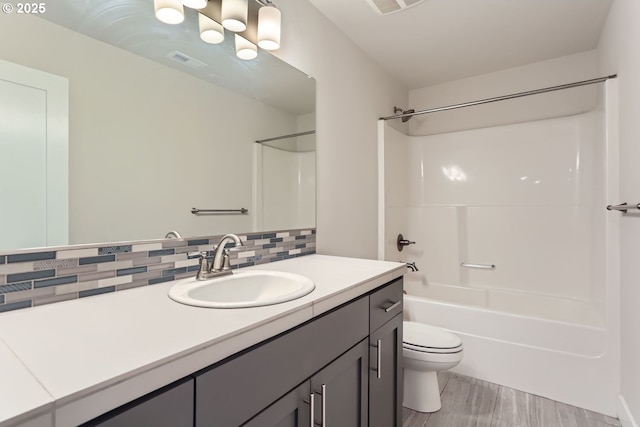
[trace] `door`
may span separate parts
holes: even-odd
[[[314,395],[315,425],[323,427],[368,427],[368,341],[365,339],[338,358],[311,378],[311,391]]]
[[[0,237],[0,250],[6,250],[68,244],[68,84],[66,79],[4,61],[0,61]]]
[[[401,410],[403,386],[402,355],[402,314],[398,314],[370,335],[370,362],[369,379],[370,407],[369,411],[370,427],[402,427],[402,414]]]

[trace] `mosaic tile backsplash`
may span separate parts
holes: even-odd
[[[213,256],[213,248],[223,235],[197,238],[168,239],[150,242],[132,242],[115,245],[87,245],[48,250],[44,249],[32,252],[0,255],[0,312],[14,310],[150,285],[195,276],[199,266],[199,260],[186,257],[188,252],[207,251],[209,256]],[[276,232],[237,234],[245,245],[229,253],[232,268],[240,268],[316,253],[316,229],[300,229]]]

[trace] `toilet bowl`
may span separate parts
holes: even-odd
[[[437,376],[437,372],[453,368],[461,361],[463,353],[462,341],[459,337],[442,329],[412,321],[404,321],[403,326],[404,393],[403,406],[419,412],[435,412],[441,408],[441,402]]]

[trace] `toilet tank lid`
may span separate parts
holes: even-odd
[[[458,347],[462,345],[461,339],[457,336],[449,332],[439,328],[417,322],[407,321],[403,321],[403,342],[410,344],[428,348],[433,348],[448,349]]]

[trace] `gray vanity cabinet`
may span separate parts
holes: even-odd
[[[194,381],[191,377],[150,394],[83,425],[85,427],[192,427],[194,422],[193,402],[194,398]]]
[[[328,427],[401,427],[402,372],[402,277],[389,284],[323,314],[305,323],[236,354],[184,379],[89,422],[86,427]]]
[[[369,339],[369,427],[402,427],[402,418],[403,369],[402,362],[402,334],[403,318],[402,314],[403,288],[403,282],[401,278],[370,295],[370,311],[371,331]]]

